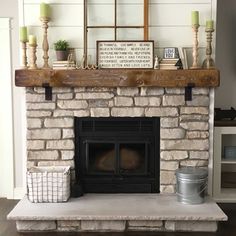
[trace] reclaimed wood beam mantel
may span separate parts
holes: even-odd
[[[15,85],[21,87],[44,87],[45,84],[51,87],[177,87],[218,87],[220,83],[220,75],[219,71],[215,69],[211,70],[157,70],[135,69],[119,69],[87,70],[48,70],[39,69],[35,70],[15,70]]]

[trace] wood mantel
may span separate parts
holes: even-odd
[[[15,70],[15,85],[21,87],[44,87],[46,85],[50,87],[147,87],[190,87],[218,87],[220,83],[220,75],[219,71],[215,69],[211,70],[157,70],[135,69],[114,69],[110,70],[106,69],[100,70],[54,70],[50,69],[48,70],[39,69],[35,70]]]

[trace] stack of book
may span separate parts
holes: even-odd
[[[161,60],[160,63],[160,69],[163,70],[174,70],[183,69],[182,63],[180,58],[171,58],[165,59],[165,58]]]
[[[53,64],[53,69],[58,70],[74,69],[76,69],[76,65],[75,61],[54,61]]]

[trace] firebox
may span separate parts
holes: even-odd
[[[96,118],[86,117],[83,118],[75,117],[75,158],[76,178],[85,193],[159,193],[160,155],[160,118],[156,118],[137,117],[133,118],[129,117],[116,118],[112,117],[107,118],[103,117]]]

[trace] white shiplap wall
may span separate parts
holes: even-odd
[[[10,18],[0,18],[0,36],[1,40],[0,49],[0,72],[1,76],[0,83],[0,92],[1,96],[0,103],[1,110],[0,111],[0,164],[0,198],[3,197],[12,198],[13,196],[14,181],[13,174],[14,169],[13,160],[14,153],[13,148],[14,147],[13,140],[13,126],[12,122],[13,117],[12,102],[12,90],[11,73],[12,69],[11,50],[11,22]]]
[[[161,54],[161,48],[170,46],[181,47],[192,46],[191,10],[198,10],[200,13],[200,25],[204,26],[206,20],[213,18],[215,21],[216,13],[216,0],[150,0],[150,39],[155,41],[155,45],[156,53]],[[83,0],[49,0],[45,2],[51,3],[52,11],[52,19],[49,30],[50,62],[55,58],[53,47],[53,43],[59,39],[65,39],[69,41],[71,47],[75,48],[78,62],[82,58],[83,50]],[[42,65],[42,51],[41,47],[42,41],[42,31],[39,19],[39,5],[42,0],[24,0],[24,8],[23,21],[25,25],[29,26],[29,33],[37,35],[38,41],[38,65]],[[142,25],[143,17],[143,0],[118,0],[119,5],[118,10],[118,24],[133,25]],[[112,25],[114,16],[113,13],[113,0],[89,0],[89,25]],[[99,39],[102,40],[113,40],[113,31],[109,29],[94,29],[89,31],[89,53],[92,57],[93,62],[95,59],[95,41]],[[142,30],[135,29],[131,30],[121,29],[118,33],[119,39],[142,39]],[[205,46],[205,36],[204,27],[200,28],[199,39],[200,45]]]

